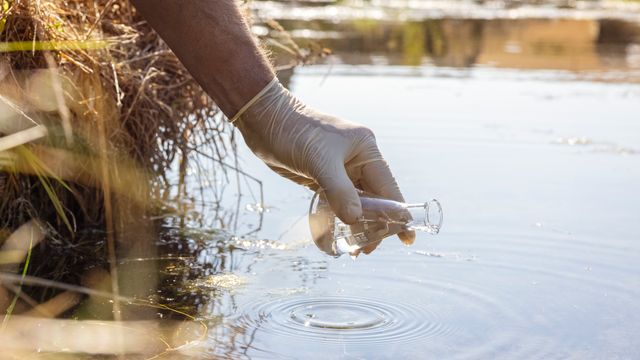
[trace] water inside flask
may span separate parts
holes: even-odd
[[[436,199],[420,203],[404,203],[382,198],[375,195],[360,191],[359,195],[364,215],[354,224],[350,225],[343,223],[333,212],[323,192],[316,193],[312,199],[309,214],[310,229],[314,242],[319,249],[332,256],[337,257],[346,254],[357,256],[362,248],[368,245],[378,243],[388,237],[407,230],[426,232],[435,235],[441,230],[443,216],[442,207]]]

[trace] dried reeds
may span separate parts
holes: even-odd
[[[92,288],[81,285],[95,269],[106,268],[109,272],[97,286],[102,286],[110,300],[104,320],[122,320],[133,315],[120,305],[123,299],[152,299],[158,270],[149,261],[140,266],[117,266],[119,257],[154,256],[153,224],[146,219],[172,191],[165,170],[179,163],[183,169],[193,148],[220,160],[228,153],[230,132],[219,111],[166,46],[125,0],[86,1],[82,0],[1,0],[0,27],[0,223],[0,262],[3,278],[0,285],[0,312],[6,312],[0,334],[15,350],[28,351],[30,346],[46,345],[47,339],[36,341],[37,337],[21,339],[19,335],[26,329],[44,324],[49,334],[56,327],[93,329],[112,341],[97,353],[137,351],[146,347],[140,336],[123,336],[134,327],[154,335],[156,324],[128,323],[115,326],[101,323],[72,324],[59,320],[30,320],[24,315],[55,317],[66,313],[80,302],[78,290]],[[104,229],[104,235],[88,240],[77,235],[78,229]],[[72,346],[78,351],[96,352],[91,342]],[[25,279],[48,279],[49,283],[25,287]],[[133,318],[149,318],[148,311],[137,311]],[[53,283],[74,285],[71,289],[56,288]],[[131,350],[125,343],[117,344],[125,338],[133,341]],[[18,282],[8,279],[12,273],[20,277]]]
[[[220,139],[228,128],[221,120],[219,111],[157,35],[136,14],[127,1],[89,1],[81,0],[35,1],[17,0],[3,3],[9,4],[1,18],[4,23],[0,41],[22,50],[2,53],[2,94],[22,115],[21,122],[30,117],[32,125],[46,123],[49,132],[48,145],[83,155],[97,155],[101,138],[110,156],[125,158],[141,169],[149,170],[154,186],[167,185],[165,170],[196,146],[201,148],[216,143],[214,155],[222,158],[226,149],[220,149],[226,142]],[[15,213],[15,199],[25,194],[23,185],[5,178],[2,214]],[[87,212],[84,220],[102,223],[102,209],[92,213],[100,199],[93,196],[89,201],[93,206],[77,205]],[[3,123],[15,123],[15,119],[5,119]],[[11,228],[17,224],[0,224]]]
[[[150,318],[148,310],[163,306],[156,302],[157,269],[152,262],[118,263],[121,258],[154,258],[156,237],[153,219],[168,209],[174,213],[187,212],[178,198],[177,206],[167,205],[166,200],[186,195],[187,170],[203,159],[220,165],[224,176],[225,169],[232,169],[237,175],[257,181],[236,166],[229,165],[223,160],[234,151],[233,133],[223,115],[158,36],[137,14],[127,0],[0,0],[0,314],[6,313],[0,333],[0,350],[11,349],[21,354],[37,347],[53,352],[62,343],[69,345],[68,350],[92,353],[165,351],[185,341],[165,340],[156,322],[135,322]],[[52,345],[46,335],[63,327],[80,333],[83,329],[104,335],[103,348],[93,348],[80,337],[59,339],[58,345]],[[271,42],[294,56],[291,64],[310,62],[310,58],[327,53],[320,46],[317,53],[298,48],[289,37],[283,36],[285,43]],[[51,318],[68,315],[82,300],[98,322],[81,324]],[[18,335],[36,326],[40,329],[30,340]],[[131,311],[120,303],[139,302],[138,310]],[[276,23],[270,23],[279,36],[285,31]],[[97,229],[98,235],[81,235],[88,229]],[[128,320],[117,325],[103,320]]]

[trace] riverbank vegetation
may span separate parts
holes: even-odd
[[[212,100],[206,95],[164,43],[126,0],[85,1],[81,0],[36,1],[20,0],[0,0],[0,219],[0,313],[4,313],[0,333],[0,351],[20,357],[32,350],[95,353],[147,353],[171,350],[195,337],[203,336],[203,327],[157,321],[159,316],[182,320],[191,318],[191,314],[166,306],[158,288],[161,270],[152,259],[158,258],[157,229],[160,223],[184,226],[201,217],[193,208],[197,195],[188,194],[189,185],[209,188],[226,183],[230,177],[249,176],[236,166],[234,132]],[[275,36],[269,41],[289,55],[288,65],[306,62],[315,54],[294,45],[276,22],[269,24]],[[222,229],[233,220],[234,213],[223,215],[214,226]],[[218,207],[216,198],[205,200]],[[101,338],[99,346],[89,338]]]

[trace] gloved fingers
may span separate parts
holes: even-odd
[[[362,175],[361,182],[364,188],[364,190],[383,197],[389,199],[401,202],[404,202],[404,198],[394,177],[393,176],[387,163],[384,159],[380,158],[380,160],[366,163],[362,167]]]
[[[383,159],[381,157],[379,161],[370,162],[364,165],[362,169],[362,178],[360,181],[365,191],[396,201],[404,202],[404,198],[395,179],[392,174],[387,162]],[[405,231],[398,234],[398,236],[403,243],[410,245],[415,241],[416,235],[414,231]]]
[[[266,164],[268,167],[279,175],[294,182],[298,184],[309,188],[314,191],[317,191],[318,187],[315,181],[309,178],[292,172],[287,169],[273,165]]]
[[[406,245],[411,245],[415,242],[416,236],[416,235],[415,231],[405,231],[397,234],[399,239]]]
[[[377,248],[380,243],[381,242],[375,242],[377,243],[372,243],[364,246],[364,247],[358,249],[351,253],[349,254],[354,257],[358,257],[361,253],[365,253],[363,254],[368,255],[371,253]]]
[[[360,249],[365,255],[368,255],[376,249],[381,242],[374,242],[376,243],[372,243],[365,246]]]
[[[360,199],[357,193],[354,185],[348,176],[344,166],[341,162],[333,162],[327,166],[328,168],[322,169],[316,177],[317,183],[324,191],[328,201],[332,209],[339,218],[346,224],[354,224],[362,215],[362,211]]]

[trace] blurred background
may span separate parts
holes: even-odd
[[[332,64],[448,67],[457,68],[490,67],[494,68],[564,70],[578,73],[593,72],[590,76],[605,80],[637,81],[640,51],[638,45],[640,31],[638,26],[640,3],[636,1],[445,1],[375,1],[310,1],[254,2],[253,6],[261,17],[277,19],[296,41],[302,44],[315,43],[331,49],[334,55],[324,63]],[[254,26],[255,33],[264,35],[270,31],[267,27]]]

